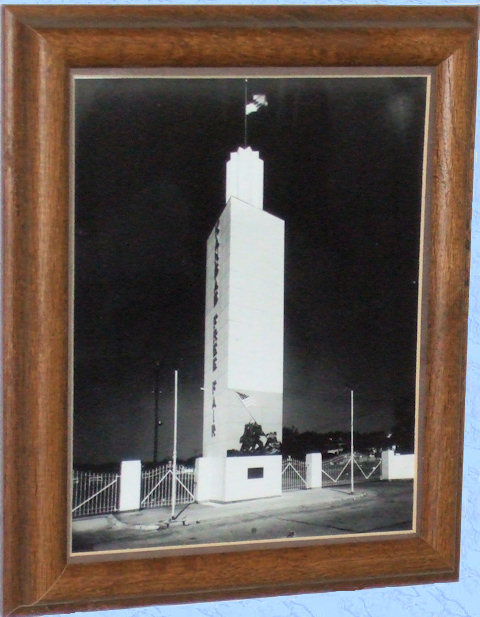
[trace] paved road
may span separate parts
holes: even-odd
[[[150,509],[137,512],[78,520],[73,524],[73,551],[75,552],[203,544],[286,538],[407,530],[412,528],[413,483],[408,481],[366,483],[358,486],[354,495],[350,495],[347,487],[326,488],[284,493],[281,497],[229,504],[191,504],[178,516],[177,521],[167,526],[171,510],[166,508]]]

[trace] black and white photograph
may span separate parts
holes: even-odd
[[[72,322],[71,438],[72,450],[71,549],[73,554],[218,545],[256,546],[371,534],[402,534],[415,532],[422,313],[423,232],[428,200],[427,175],[430,75],[404,71],[325,74],[305,71],[190,70],[172,72],[79,72],[73,77]]]

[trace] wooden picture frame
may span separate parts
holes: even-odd
[[[17,6],[4,8],[4,364],[5,396],[4,441],[5,489],[4,560],[4,614],[32,614],[247,597],[455,580],[458,576],[469,256],[469,226],[471,210],[478,10],[471,7],[161,7]],[[68,442],[69,292],[69,70],[83,68],[228,67],[270,67],[434,67],[435,103],[430,176],[431,207],[428,227],[427,322],[421,341],[425,362],[422,372],[420,473],[416,533],[404,537],[331,540],[288,548],[223,552],[211,548],[193,555],[141,556],[112,561],[72,562],[68,548],[68,475],[70,467]]]

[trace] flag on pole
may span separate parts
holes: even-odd
[[[265,94],[253,94],[251,101],[246,103],[245,108],[245,115],[248,115],[257,111],[263,107],[268,106],[267,98]]]
[[[247,408],[257,405],[255,399],[251,396],[240,392],[236,392],[244,406]]]

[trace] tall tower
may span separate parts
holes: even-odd
[[[240,439],[248,422],[256,421],[267,432],[276,432],[280,440],[282,431],[284,299],[284,221],[263,210],[263,162],[256,151],[247,146],[232,153],[226,170],[226,205],[207,241],[204,391],[203,456],[199,461],[201,492],[206,489],[201,497],[226,501],[281,493],[281,456],[227,457],[227,450],[240,450]],[[212,483],[216,483],[215,495],[209,494],[203,481],[210,474]],[[228,477],[234,472],[237,491],[232,491]],[[218,476],[223,478],[223,489],[219,487]]]

